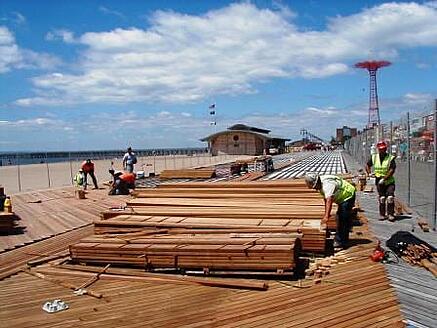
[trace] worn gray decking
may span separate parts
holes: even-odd
[[[423,268],[411,265],[400,259],[399,264],[386,264],[385,266],[392,285],[395,289],[401,304],[401,310],[405,317],[409,327],[428,327],[432,328],[437,327],[437,280],[430,272]],[[435,247],[437,246],[437,235],[435,231],[423,232],[417,224],[417,214],[414,213],[410,216],[403,216],[393,223],[388,221],[378,221],[377,194],[375,193],[366,194],[359,192],[357,198],[369,221],[369,227],[377,238],[381,241],[381,245],[386,249],[385,244],[386,240],[393,234],[398,231],[408,231],[412,233],[417,237],[427,242]],[[349,155],[344,153],[344,157],[348,170],[352,173],[356,173],[360,166]]]

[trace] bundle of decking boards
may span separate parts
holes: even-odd
[[[82,262],[123,264],[143,267],[147,269],[161,268],[240,271],[263,272],[278,272],[293,271],[296,265],[298,254],[302,251],[324,253],[326,238],[326,230],[320,222],[324,212],[324,203],[319,194],[307,188],[302,180],[276,181],[222,182],[209,183],[201,182],[163,184],[156,188],[137,189],[133,198],[124,210],[103,212],[101,220],[95,222],[95,235],[84,239],[69,248],[73,260]]]

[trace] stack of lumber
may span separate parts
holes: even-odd
[[[198,178],[202,178],[206,179],[215,177],[215,169],[206,168],[202,168],[200,169],[187,169],[163,170],[160,174],[160,178],[163,179],[187,178],[191,178],[194,179]]]
[[[243,230],[249,232],[280,231],[301,234],[303,251],[318,252],[325,252],[326,231],[321,228],[320,221],[324,213],[324,204],[320,195],[316,192],[307,188],[303,180],[289,180],[285,181],[218,182],[210,183],[191,182],[187,183],[169,183],[154,189],[142,189],[135,192],[136,198],[128,202],[128,208],[122,213],[109,211],[102,213],[103,221],[95,222],[96,233],[138,232],[169,231],[209,229],[224,231],[237,232]],[[335,229],[335,216],[326,225]]]
[[[281,219],[268,220],[258,219],[244,219],[246,220],[227,218],[183,217],[167,217],[151,216],[129,215],[121,215],[105,220],[95,221],[95,235],[110,234],[133,233],[155,235],[169,234],[173,235],[194,233],[195,234],[203,234],[209,236],[225,233],[232,234],[239,234],[243,233],[250,234],[255,238],[259,238],[259,234],[272,233],[285,233],[290,234],[290,237],[301,239],[303,251],[324,253],[326,240],[326,231],[320,228],[320,221],[314,220],[303,220]]]
[[[151,236],[137,237],[129,240],[113,238],[105,238],[105,236],[95,236],[85,239],[70,247],[70,253],[75,260],[96,263],[126,264],[143,267],[148,269],[159,268],[189,269],[228,270],[249,270],[253,271],[274,270],[290,270],[294,268],[300,247],[299,240],[286,235],[272,233],[261,237],[249,236],[239,236],[227,234],[216,234],[212,235],[200,234],[185,234],[165,236]]]
[[[266,181],[201,183],[197,182],[185,183],[170,183],[163,185],[156,189],[139,189],[134,194],[137,198],[128,203],[131,208],[123,214],[181,217],[205,217],[247,219],[295,219],[300,220],[305,219],[320,220],[324,213],[324,205],[322,197],[316,191],[308,189],[302,179],[296,180],[274,180]],[[332,215],[326,227],[331,230],[336,229],[335,215]],[[115,213],[107,212],[103,214],[103,218],[112,218]]]
[[[6,233],[12,230],[16,227],[16,220],[18,219],[15,215],[14,213],[0,212],[0,232],[2,233]]]
[[[324,212],[324,202],[319,194],[307,188],[303,180],[286,181],[213,182],[168,183],[155,188],[136,189],[135,198],[127,202],[127,208],[121,211],[108,211],[101,213],[102,220],[94,221],[95,235],[71,246],[70,251],[72,259],[79,262],[125,264],[150,268],[197,269],[239,271],[243,270],[275,272],[279,270],[291,271],[295,266],[297,254],[301,251],[324,253],[327,233],[321,222]]]
[[[254,171],[242,175],[230,181],[236,182],[241,181],[251,181],[256,180],[264,176],[265,174],[264,172],[260,171]]]

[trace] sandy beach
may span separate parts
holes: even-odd
[[[82,161],[66,162],[45,164],[34,164],[15,166],[4,166],[0,167],[0,185],[4,187],[7,194],[12,194],[29,191],[57,187],[72,186],[72,179],[80,167]],[[190,156],[184,155],[154,156],[138,158],[138,162],[135,166],[135,171],[144,171],[146,176],[152,173],[159,174],[162,170],[169,169],[189,168],[224,163],[232,161],[238,158],[246,158],[250,156],[222,155],[212,157],[208,154]],[[113,160],[115,170],[122,170],[122,158],[109,160],[95,160],[95,172],[99,185],[103,182],[111,179],[108,170]],[[90,177],[87,183],[92,183]]]

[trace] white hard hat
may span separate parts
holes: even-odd
[[[319,178],[319,174],[314,172],[307,172],[305,176],[305,182],[308,187],[309,188],[314,189],[316,186]]]

